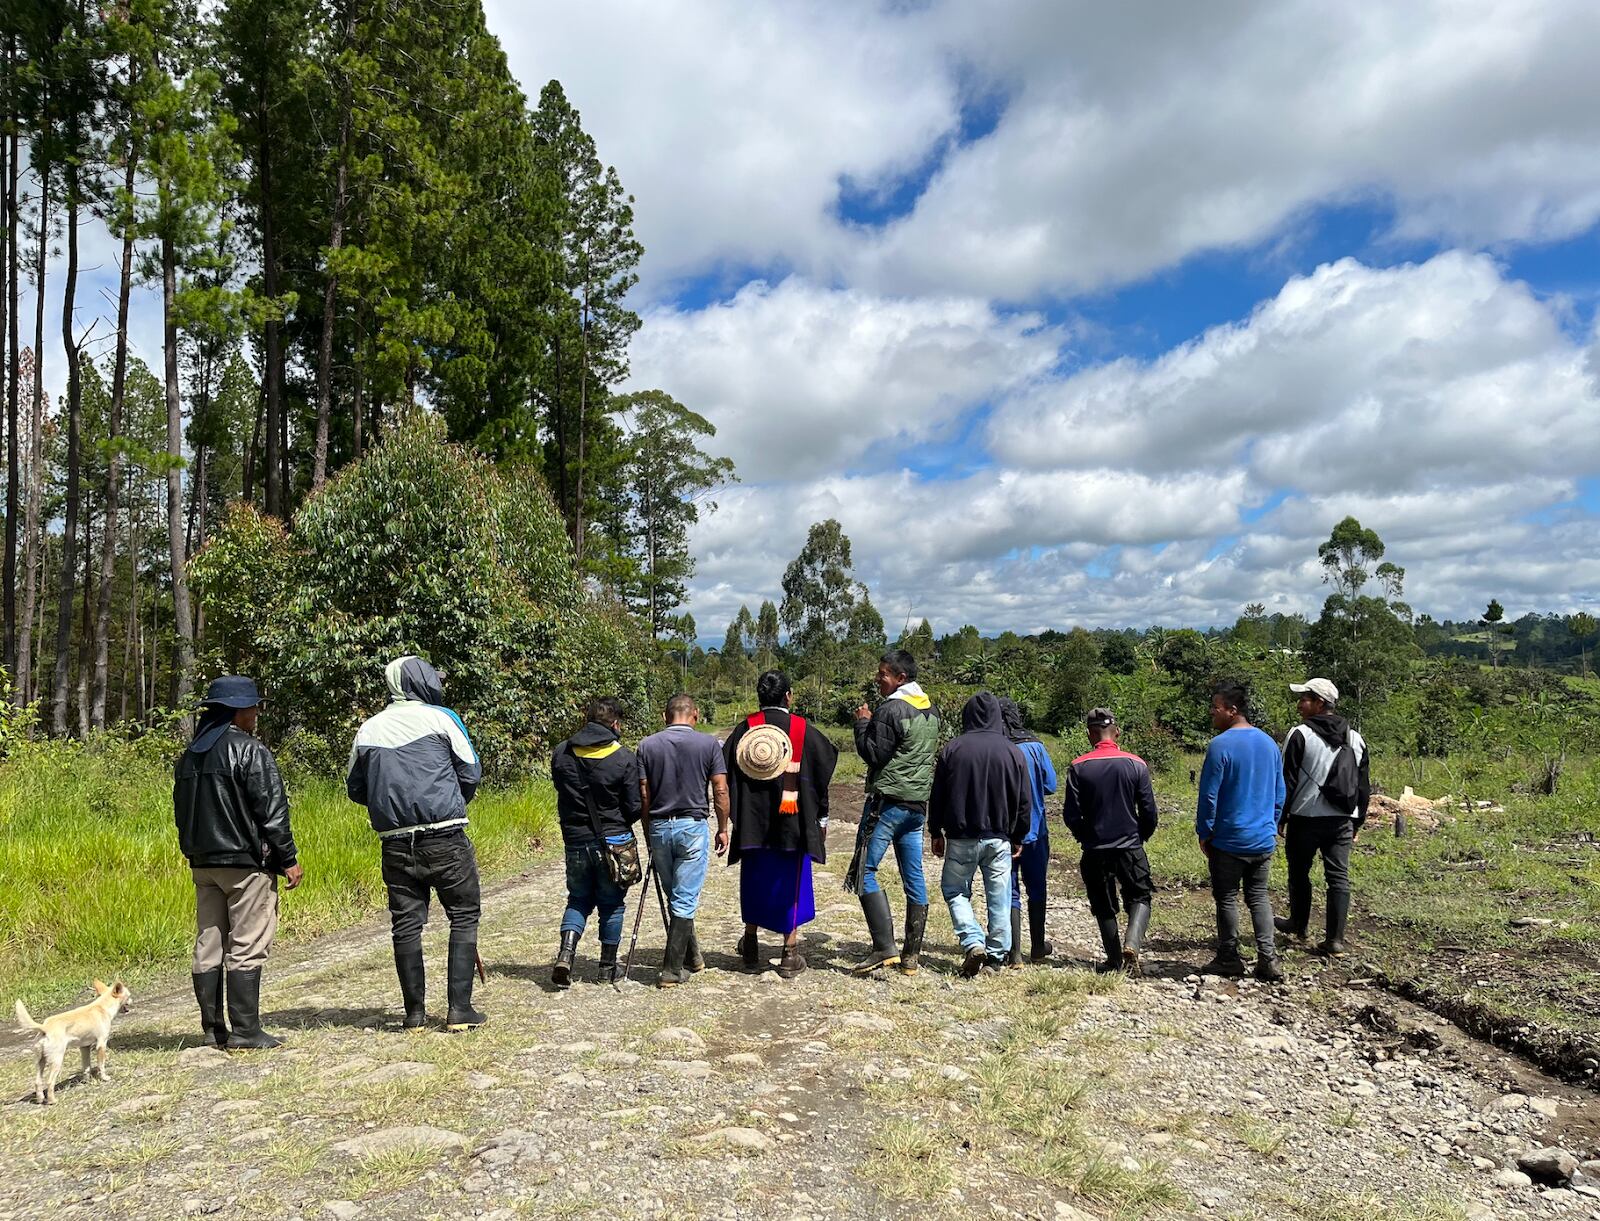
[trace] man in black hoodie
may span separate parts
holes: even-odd
[[[1277,930],[1302,941],[1307,937],[1313,894],[1310,869],[1320,853],[1327,893],[1325,938],[1318,950],[1331,957],[1342,957],[1350,904],[1349,860],[1353,844],[1367,816],[1371,792],[1369,751],[1361,735],[1334,711],[1339,697],[1337,687],[1328,679],[1316,678],[1289,687],[1298,697],[1298,710],[1303,723],[1291,730],[1283,746],[1283,768],[1287,795],[1284,806],[1285,853],[1289,879],[1290,915],[1274,920]]]
[[[616,979],[618,946],[622,937],[626,891],[611,880],[606,861],[608,845],[623,846],[634,839],[633,825],[641,818],[642,800],[637,757],[620,742],[621,704],[616,698],[602,697],[589,703],[586,725],[554,749],[551,777],[557,791],[559,823],[565,845],[568,900],[561,926],[560,944],[551,979],[559,989],[570,986],[575,953],[589,915],[598,908],[601,948],[599,978],[602,983]]]
[[[970,697],[963,709],[963,733],[941,749],[935,768],[928,809],[933,854],[945,859],[940,883],[957,937],[966,952],[961,974],[970,979],[986,969],[1000,970],[1010,945],[1011,870],[1031,826],[1032,792],[1027,763],[1020,749],[1006,735],[999,699],[985,690]],[[970,896],[974,875],[982,869],[989,925],[987,937],[975,918]]]
[[[191,867],[196,896],[197,932],[191,975],[204,1030],[217,1047],[267,1049],[282,1042],[261,1028],[259,1010],[260,976],[275,934],[278,910],[277,877],[283,875],[286,889],[294,889],[303,877],[290,824],[287,794],[271,752],[255,735],[262,700],[253,679],[227,675],[211,682],[193,740],[175,766],[174,809],[180,848]]]

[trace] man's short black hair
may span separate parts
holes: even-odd
[[[780,670],[771,670],[761,674],[757,681],[756,688],[758,702],[761,707],[775,707],[781,705],[791,689],[791,684],[786,674]]]
[[[1225,705],[1234,709],[1240,715],[1248,715],[1249,694],[1247,688],[1241,683],[1235,680],[1224,680],[1214,685],[1212,692],[1213,697],[1220,697]]]
[[[619,724],[623,716],[623,708],[620,700],[611,696],[593,698],[587,706],[586,715],[588,721],[610,726]]]
[[[899,675],[906,681],[916,680],[918,669],[916,659],[909,651],[902,649],[891,649],[884,653],[879,661],[892,672]]]
[[[692,696],[686,693],[676,693],[668,701],[665,708],[666,718],[669,723],[685,720],[696,710],[696,704]]]

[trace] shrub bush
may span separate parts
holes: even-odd
[[[448,443],[439,421],[420,416],[397,425],[365,460],[347,468],[298,511],[291,532],[239,505],[190,567],[220,644],[211,669],[238,669],[262,680],[273,702],[270,730],[303,763],[321,772],[342,766],[358,722],[387,702],[382,669],[391,658],[411,651],[428,659],[445,675],[447,699],[461,713],[491,776],[523,774],[541,760],[548,741],[565,733],[588,697],[606,692],[638,707],[644,699],[646,650],[627,615],[582,590],[561,519],[540,478],[527,469],[498,468],[463,446]]]

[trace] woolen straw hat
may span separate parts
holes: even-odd
[[[792,757],[792,748],[788,735],[773,725],[761,725],[748,730],[740,740],[736,754],[737,767],[749,778],[759,781],[770,781],[783,774]]]

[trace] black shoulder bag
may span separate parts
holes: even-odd
[[[604,859],[608,876],[613,884],[624,890],[641,881],[642,869],[636,836],[630,830],[628,842],[621,844],[611,844],[607,842],[595,802],[588,768],[569,746],[569,750],[580,776],[583,796],[591,827]]]

